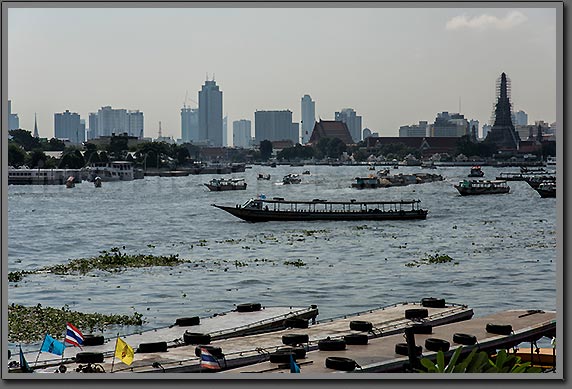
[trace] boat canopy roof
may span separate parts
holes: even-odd
[[[331,201],[320,199],[314,199],[310,201],[306,201],[286,200],[280,197],[275,197],[271,199],[265,199],[255,198],[248,201],[258,201],[266,203],[296,204],[334,204],[338,205],[345,204],[345,205],[352,204],[362,205],[377,204],[408,204],[419,203],[421,200],[410,200],[388,201],[359,201],[352,199],[349,201]]]

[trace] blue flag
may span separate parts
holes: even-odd
[[[26,373],[33,372],[33,371],[29,366],[25,358],[22,350],[20,345],[20,350],[19,354],[20,360],[20,365],[21,371]]]
[[[292,355],[290,355],[290,372],[293,373],[300,373],[300,368],[296,363]]]
[[[57,355],[63,355],[64,350],[65,348],[65,344],[55,339],[48,334],[46,334],[42,344],[41,349],[40,351],[45,352],[51,353]]]

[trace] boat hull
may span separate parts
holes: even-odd
[[[540,195],[543,198],[555,198],[556,196],[556,190],[546,190],[538,188],[536,190]]]
[[[242,190],[246,190],[247,185],[225,185],[219,186],[208,184],[203,184],[211,191],[221,191]]]
[[[502,194],[509,193],[510,189],[510,188],[506,187],[498,188],[465,188],[457,186],[454,187],[459,191],[459,192],[462,196],[473,195],[497,194]]]
[[[321,212],[295,211],[256,210],[215,205],[212,205],[231,214],[243,220],[250,222],[285,221],[306,221],[319,220],[342,221],[379,220],[403,220],[426,219],[428,210],[399,211],[375,212],[374,210],[366,211],[351,211],[329,212],[325,211]]]

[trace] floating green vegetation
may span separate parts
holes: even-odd
[[[237,267],[245,267],[249,265],[245,262],[243,262],[236,260],[235,259],[234,265]]]
[[[301,259],[298,259],[294,261],[284,261],[284,265],[290,266],[301,267],[306,266],[306,262],[305,264]]]
[[[353,227],[353,229],[360,230],[368,229],[370,228],[366,225],[360,225],[362,226],[357,226]]]
[[[405,266],[410,267],[418,267],[422,265],[438,264],[443,263],[448,263],[453,262],[454,265],[458,265],[458,262],[454,262],[454,259],[449,256],[450,255],[442,254],[436,252],[434,255],[428,254],[423,258],[419,260],[415,260],[411,262],[405,264]]]
[[[325,229],[323,230],[303,230],[302,233],[306,236],[312,236],[316,234],[323,233],[327,233],[330,231]]]
[[[95,313],[83,313],[70,310],[67,305],[61,308],[43,307],[39,304],[33,307],[28,307],[13,304],[8,307],[8,341],[15,342],[29,343],[41,340],[45,334],[49,334],[57,339],[62,339],[66,326],[66,322],[71,322],[84,333],[98,331],[102,331],[107,327],[113,325],[141,325],[144,323],[143,316],[136,312],[132,316],[111,314],[110,315]]]
[[[34,271],[19,271],[9,273],[8,279],[15,282],[19,281],[27,274],[43,273],[47,272],[59,275],[79,274],[82,275],[94,270],[98,270],[110,272],[118,272],[130,268],[150,267],[159,266],[176,266],[190,261],[178,258],[178,254],[166,256],[147,255],[139,254],[128,254],[121,252],[117,246],[107,251],[102,251],[99,256],[91,258],[83,258],[70,260],[67,264],[62,264],[45,267]]]

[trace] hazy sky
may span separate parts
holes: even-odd
[[[397,136],[399,126],[434,120],[438,111],[458,112],[461,97],[461,114],[484,123],[489,120],[494,102],[496,80],[504,70],[512,82],[513,109],[527,111],[530,121],[556,121],[556,11],[552,8],[266,8],[100,8],[84,9],[62,8],[10,8],[8,14],[8,96],[12,101],[12,111],[18,113],[21,127],[32,131],[37,111],[40,137],[54,137],[54,113],[69,110],[80,114],[83,120],[103,106],[142,110],[145,118],[145,136],[156,137],[160,120],[164,135],[181,138],[180,111],[188,91],[188,104],[193,107],[206,76],[214,77],[223,92],[223,112],[229,117],[229,133],[234,120],[250,119],[254,133],[254,111],[291,109],[294,121],[300,121],[300,99],[306,93],[316,101],[316,118],[333,120],[334,112],[346,107],[354,108],[362,117],[363,125],[383,136]]]

